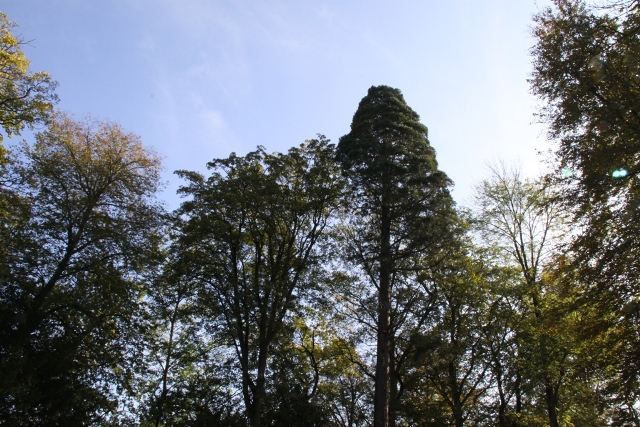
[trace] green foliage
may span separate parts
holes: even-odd
[[[605,398],[608,416],[618,424],[637,423],[637,394],[639,354],[637,301],[640,284],[637,273],[640,257],[638,209],[640,197],[639,171],[640,85],[640,9],[637,1],[610,1],[603,5],[592,5],[582,1],[557,0],[553,8],[548,8],[535,18],[534,72],[531,81],[533,91],[546,103],[541,116],[549,125],[551,138],[557,141],[555,160],[559,167],[565,167],[574,171],[571,175],[558,180],[565,208],[572,213],[579,233],[574,238],[571,255],[582,292],[578,298],[583,307],[591,306],[590,313],[597,321],[588,340],[605,344],[610,352],[595,351],[594,360],[607,359],[606,363],[597,363],[593,371],[605,385],[599,392]]]
[[[351,131],[339,140],[337,158],[353,187],[351,206],[360,217],[382,217],[382,210],[389,209],[390,219],[397,234],[404,238],[403,243],[416,246],[409,246],[405,252],[422,250],[424,242],[408,237],[416,233],[421,234],[434,233],[435,224],[445,216],[444,211],[453,207],[448,189],[452,184],[446,174],[438,170],[434,150],[429,143],[426,128],[419,120],[419,116],[406,103],[400,91],[386,86],[370,87],[367,97],[362,99],[352,121]]]
[[[366,394],[370,391],[366,381],[354,361],[358,357],[353,342],[348,339],[344,330],[339,330],[347,324],[329,304],[312,304],[320,308],[305,307],[285,328],[285,333],[274,349],[274,360],[270,367],[273,387],[269,394],[271,413],[269,417],[273,425],[302,426],[364,426],[367,419]]]
[[[558,165],[575,171],[571,176],[560,180],[566,208],[573,213],[581,229],[574,246],[576,259],[580,264],[584,282],[598,283],[600,292],[613,286],[616,291],[607,295],[616,299],[615,304],[623,305],[638,294],[638,277],[634,272],[638,267],[640,249],[636,237],[640,231],[638,217],[638,202],[640,195],[638,156],[640,152],[638,133],[640,126],[640,76],[638,72],[640,65],[640,15],[637,2],[616,2],[604,7],[590,6],[581,1],[561,0],[535,18],[534,74],[531,81],[532,89],[546,103],[541,116],[549,124],[550,136],[558,142],[555,158]]]
[[[509,169],[503,163],[490,167],[491,177],[476,187],[476,215],[479,234],[487,246],[496,249],[504,266],[516,269],[520,278],[508,284],[512,289],[502,288],[504,299],[498,307],[499,313],[503,317],[499,322],[503,330],[494,331],[504,338],[491,345],[492,369],[497,382],[499,395],[498,416],[503,426],[511,418],[533,417],[539,415],[535,402],[543,402],[544,391],[539,391],[540,387],[553,391],[549,397],[556,402],[549,405],[547,417],[549,425],[556,425],[557,420],[557,387],[564,380],[555,376],[563,370],[554,365],[563,361],[565,354],[546,340],[548,334],[537,334],[539,325],[547,314],[547,299],[548,291],[542,278],[543,269],[552,259],[553,238],[560,224],[561,216],[556,203],[552,203],[549,191],[539,182],[524,180],[516,168]]]
[[[3,263],[0,294],[0,360],[1,382],[0,415],[3,420],[21,424],[58,425],[87,425],[107,422],[112,419],[132,377],[140,342],[138,311],[143,274],[157,263],[158,230],[161,218],[160,211],[153,198],[158,185],[160,162],[155,154],[144,148],[136,135],[126,133],[116,124],[91,120],[77,122],[63,115],[57,115],[47,130],[38,134],[34,146],[23,144],[9,167],[7,177],[22,205],[21,215],[2,233]]]
[[[181,188],[179,193],[193,197],[183,204],[179,212],[184,221],[181,225],[180,247],[181,257],[200,284],[199,294],[203,315],[213,339],[226,344],[234,354],[234,367],[238,372],[247,418],[253,426],[259,426],[264,418],[268,364],[287,318],[291,316],[318,283],[321,262],[328,257],[321,249],[328,236],[325,231],[333,217],[343,187],[339,172],[333,162],[334,148],[323,136],[283,153],[268,154],[261,148],[242,157],[232,154],[228,159],[218,159],[207,164],[214,173],[207,179],[194,172],[178,171],[179,175],[188,180],[188,185]]]
[[[0,126],[9,137],[18,133],[27,126],[32,127],[39,123],[46,123],[52,112],[53,106],[58,100],[54,91],[57,85],[46,72],[30,73],[29,68],[30,62],[21,49],[22,41],[10,32],[17,27],[4,13],[0,12]],[[2,144],[3,136],[0,132],[0,233],[5,239],[11,228],[23,219],[23,204],[19,197],[6,186],[7,182],[5,176],[8,163],[7,150]],[[7,255],[4,248],[0,248],[0,260]],[[0,262],[0,268],[5,268],[6,263]]]
[[[640,4],[635,0],[617,1],[596,9],[580,0],[554,0],[554,6],[535,16],[532,89],[546,104],[541,113],[556,141],[557,178],[528,180],[501,164],[478,186],[475,217],[456,212],[449,191],[451,180],[439,170],[426,128],[396,88],[372,86],[354,114],[350,132],[335,147],[321,136],[285,153],[268,154],[262,146],[244,156],[232,155],[209,162],[210,177],[184,170],[176,173],[188,182],[178,192],[187,198],[173,217],[171,230],[155,197],[161,165],[157,156],[116,124],[89,119],[79,122],[53,111],[56,84],[47,73],[32,73],[13,23],[0,12],[0,126],[9,137],[38,124],[46,125],[32,146],[26,143],[9,153],[0,143],[0,425],[283,426],[513,426],[638,425],[640,370],[639,222]],[[572,214],[576,225],[571,235],[562,224]],[[571,252],[559,245],[564,236],[574,238]]]
[[[493,326],[491,307],[499,297],[493,291],[504,277],[501,270],[488,263],[486,255],[480,250],[470,246],[461,249],[427,272],[423,272],[423,281],[428,283],[435,297],[434,308],[426,324],[411,337],[415,347],[411,354],[412,371],[405,386],[407,390],[403,405],[404,416],[418,425],[446,425],[461,426],[467,424],[477,425],[487,416],[489,400],[487,389],[491,386],[489,354],[492,336],[490,331]]]
[[[588,420],[588,425],[603,425],[605,418],[599,408],[599,379],[586,373],[596,365],[588,359],[604,352],[608,341],[602,337],[589,341],[583,332],[606,319],[594,317],[593,309],[579,304],[581,286],[569,257],[561,252],[566,216],[548,183],[522,179],[517,169],[509,169],[502,164],[492,167],[492,176],[477,187],[476,198],[478,229],[486,245],[499,252],[498,264],[515,270],[519,278],[514,277],[498,291],[501,299],[495,307],[494,317],[499,327],[491,333],[495,338],[491,343],[491,368],[496,381],[500,400],[497,410],[502,427],[516,419],[522,425],[565,425],[580,420]]]
[[[168,254],[163,273],[154,279],[146,297],[148,322],[149,327],[146,332],[145,370],[140,377],[141,384],[140,403],[142,426],[191,426],[195,425],[218,426],[244,425],[240,411],[236,409],[239,403],[228,390],[230,378],[221,377],[219,366],[223,361],[218,351],[221,345],[206,339],[200,329],[202,325],[202,314],[198,302],[197,283],[185,268],[189,268],[175,258],[178,251],[173,251]]]
[[[22,41],[10,32],[15,29],[16,24],[10,21],[6,14],[0,12],[0,125],[9,137],[20,133],[25,127],[47,122],[52,112],[53,106],[58,100],[57,96],[54,92],[57,85],[46,72],[31,73],[29,69],[30,62],[21,49]],[[0,160],[3,156],[2,137],[0,133]]]

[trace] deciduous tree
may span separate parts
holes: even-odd
[[[201,285],[200,293],[210,324],[209,330],[232,350],[241,381],[238,387],[242,391],[246,416],[252,426],[257,427],[262,424],[270,358],[274,355],[273,346],[283,332],[283,325],[310,289],[316,286],[321,261],[328,256],[321,250],[342,189],[340,173],[333,161],[334,148],[323,136],[283,154],[268,154],[261,148],[242,157],[233,154],[228,158],[214,160],[207,165],[214,171],[207,180],[200,173],[181,171],[177,173],[189,181],[179,192],[193,198],[184,203],[179,211],[184,219],[181,241],[185,261],[189,262]]]
[[[225,363],[224,345],[209,338],[202,328],[206,323],[207,313],[199,303],[198,292],[200,283],[189,269],[189,263],[182,262],[180,251],[173,245],[167,254],[162,273],[153,280],[145,298],[148,321],[145,335],[147,344],[145,352],[144,369],[139,376],[141,387],[138,411],[142,427],[177,426],[245,426],[242,413],[239,409],[240,399],[230,391],[231,376],[222,369]]]
[[[637,301],[639,296],[640,245],[637,238],[640,233],[639,209],[640,203],[640,72],[640,3],[636,0],[621,0],[591,3],[580,0],[558,0],[535,17],[533,58],[532,91],[544,102],[540,117],[549,125],[549,136],[556,144],[554,157],[557,174],[556,180],[562,191],[565,209],[572,214],[577,232],[573,241],[571,259],[580,274],[579,282],[583,285],[582,302],[599,309],[601,323],[609,326],[611,335],[622,339],[614,348],[626,349],[610,359],[619,369],[616,374],[609,375],[610,397],[630,421],[639,423],[632,407],[638,402],[637,390],[640,347],[637,339],[638,321]]]
[[[125,132],[118,124],[88,119],[79,122],[59,113],[45,131],[38,134],[34,145],[23,144],[9,168],[8,177],[24,206],[24,217],[12,224],[0,244],[6,253],[2,270],[0,294],[0,365],[1,379],[0,415],[7,423],[48,425],[85,425],[108,421],[112,418],[131,376],[139,337],[135,327],[143,274],[157,262],[157,248],[161,209],[154,198],[159,182],[160,160],[154,153],[143,146],[138,136]]]
[[[16,30],[16,24],[10,21],[5,13],[0,12],[0,126],[6,135],[10,136],[19,134],[22,129],[46,122],[53,110],[53,106],[58,100],[55,90],[57,83],[45,72],[31,73],[29,69],[30,62],[26,57],[21,48],[25,43],[11,32]],[[0,132],[0,234],[5,235],[11,231],[8,230],[21,220],[23,204],[19,197],[7,186],[7,182],[4,177],[7,165],[7,152],[2,142],[4,133]],[[0,248],[0,269],[5,263],[1,261],[6,254],[4,248]]]
[[[6,14],[0,12],[0,125],[8,136],[19,134],[25,127],[46,122],[53,111],[53,106],[58,100],[57,96],[54,91],[58,83],[51,79],[50,75],[44,72],[33,73],[29,70],[30,62],[20,47],[25,44],[20,38],[12,33],[17,26],[9,20]],[[1,144],[3,134],[0,134],[0,150],[4,149]]]
[[[408,418],[420,425],[431,425],[430,419],[437,415],[441,422],[458,427],[466,425],[482,425],[482,421],[488,417],[490,402],[488,390],[492,384],[490,373],[490,339],[494,321],[491,308],[500,297],[493,292],[497,283],[505,278],[502,269],[491,263],[492,259],[484,251],[469,245],[463,246],[438,265],[422,273],[420,282],[429,288],[435,299],[428,321],[410,337],[415,347],[411,353],[411,384],[407,385],[409,397],[406,402]],[[432,406],[431,410],[425,410],[424,406]]]
[[[502,251],[508,265],[516,266],[521,276],[520,284],[514,284],[516,288],[505,294],[517,322],[508,326],[517,339],[515,357],[521,358],[515,363],[505,363],[495,357],[493,363],[495,375],[504,375],[506,364],[518,367],[511,378],[503,377],[498,379],[504,389],[499,393],[504,400],[506,388],[511,389],[515,404],[515,414],[522,414],[523,408],[525,381],[533,382],[533,389],[542,387],[550,427],[559,426],[558,414],[560,389],[565,380],[566,364],[570,350],[562,344],[560,337],[546,330],[548,318],[554,311],[550,306],[553,284],[543,278],[543,270],[551,266],[554,259],[553,253],[557,246],[564,216],[560,206],[554,199],[548,187],[541,181],[532,181],[522,178],[517,168],[509,168],[501,163],[490,168],[491,177],[480,183],[476,190],[477,217],[480,234],[489,245]],[[507,407],[506,401],[501,401],[499,415],[502,424],[505,420]],[[527,370],[528,364],[535,361],[534,366]],[[499,356],[499,352],[493,352],[494,356]],[[536,387],[536,380],[540,386]]]

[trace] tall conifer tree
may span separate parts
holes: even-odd
[[[352,189],[348,205],[353,217],[352,226],[356,228],[349,243],[350,258],[365,272],[378,294],[377,319],[377,348],[375,382],[374,427],[387,427],[390,421],[390,402],[395,396],[397,380],[394,376],[394,319],[392,307],[394,285],[406,275],[416,274],[429,256],[440,253],[450,239],[454,216],[452,200],[449,191],[452,182],[437,166],[435,151],[428,141],[426,126],[420,123],[418,114],[407,105],[400,90],[385,86],[373,86],[362,100],[353,118],[350,132],[339,140],[337,158],[344,170]]]

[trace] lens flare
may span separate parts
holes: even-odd
[[[622,178],[626,176],[627,176],[628,173],[626,169],[617,169],[612,172],[612,177],[615,178]]]

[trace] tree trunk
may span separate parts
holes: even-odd
[[[377,351],[374,408],[374,427],[389,427],[389,396],[390,362],[390,342],[391,322],[390,315],[391,281],[390,216],[389,208],[383,201],[381,222],[380,276],[379,280],[377,334]]]
[[[548,382],[545,386],[545,394],[550,427],[559,427],[558,420],[557,408],[558,404],[558,394],[556,389],[554,389],[553,385]]]
[[[517,418],[522,412],[523,406],[522,391],[521,387],[522,381],[522,377],[519,371],[516,375],[516,380],[514,386],[515,390],[516,404],[515,413],[516,411],[516,417],[511,424],[513,427],[517,427],[519,424]]]
[[[502,378],[503,372],[502,364],[498,362],[498,366],[496,375],[498,395],[499,395],[498,421],[498,427],[507,427],[506,410],[508,402],[507,402],[504,390]]]
[[[396,419],[395,419],[398,408],[398,379],[395,352],[395,337],[391,333],[390,340],[390,361],[389,374],[390,378],[389,381],[389,421],[388,423],[389,427],[396,427]],[[390,323],[390,329],[392,326]]]
[[[462,402],[462,391],[458,383],[458,370],[456,364],[452,361],[448,362],[449,385],[451,392],[451,400],[452,404],[451,408],[454,419],[455,427],[463,427],[464,423],[464,410]],[[451,338],[452,343],[455,343],[455,339],[452,331]],[[455,325],[455,318],[454,323]]]
[[[168,373],[172,363],[173,349],[173,343],[180,300],[175,305],[174,311],[170,320],[171,324],[169,334],[169,339],[165,361],[163,368],[162,379],[162,390],[161,395],[157,402],[157,410],[155,423],[155,427],[160,427],[161,424],[164,418],[165,405],[168,393]]]

